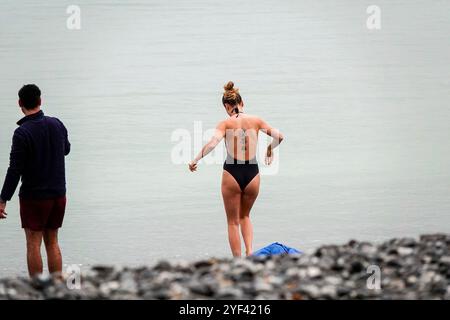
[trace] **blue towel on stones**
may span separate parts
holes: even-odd
[[[289,247],[277,242],[275,242],[265,247],[260,249],[252,254],[255,256],[268,256],[284,254],[302,254],[302,252],[294,248]]]

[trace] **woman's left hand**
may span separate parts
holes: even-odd
[[[191,161],[193,162],[189,163],[189,169],[192,173],[193,172],[197,170],[197,162],[195,161]]]
[[[272,150],[269,145],[269,147],[268,147],[266,152],[265,163],[266,165],[270,166],[273,161],[273,155]]]

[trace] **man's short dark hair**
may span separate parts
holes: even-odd
[[[34,109],[39,106],[40,102],[41,92],[39,88],[34,84],[28,84],[26,85],[25,85],[19,90],[18,95],[23,107],[28,110],[30,110]]]

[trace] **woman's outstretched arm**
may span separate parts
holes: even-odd
[[[220,122],[217,126],[214,135],[207,144],[204,145],[202,149],[199,153],[189,165],[189,167],[190,171],[194,172],[197,168],[197,164],[200,160],[211,152],[219,143],[223,138],[225,135],[225,124],[224,122]]]
[[[273,138],[271,143],[268,145],[266,154],[266,158],[265,162],[268,166],[272,163],[273,159],[273,155],[272,151],[283,141],[284,137],[282,133],[278,130],[269,125],[269,124],[262,119],[260,119],[260,130],[261,130]]]

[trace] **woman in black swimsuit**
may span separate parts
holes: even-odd
[[[244,104],[238,90],[231,81],[224,86],[225,90],[222,98],[222,102],[229,117],[218,124],[214,136],[202,149],[198,156],[188,165],[191,172],[196,171],[198,161],[212,151],[224,137],[227,153],[227,158],[223,166],[222,187],[222,194],[227,217],[229,242],[233,256],[241,257],[241,241],[239,231],[240,227],[245,246],[247,256],[252,254],[253,228],[250,219],[250,211],[259,193],[260,178],[256,155],[259,130],[274,138],[267,148],[265,163],[271,165],[273,158],[273,151],[283,139],[282,133],[270,126],[261,118],[243,113]]]

